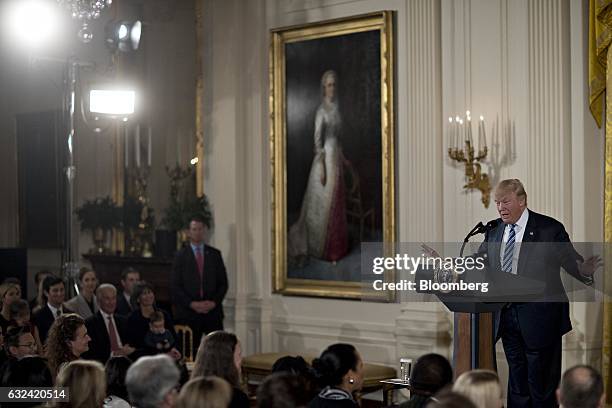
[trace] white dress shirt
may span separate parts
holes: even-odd
[[[60,310],[62,315],[64,312],[64,311],[61,305],[60,306],[58,309],[49,303],[47,303],[48,308],[50,309],[54,318],[54,320],[58,318],[57,311]]]
[[[120,348],[123,347],[120,335],[118,331],[117,325],[114,319],[114,316],[106,313],[100,309],[100,312],[104,320],[105,325],[110,339],[109,322],[109,316],[111,320],[112,319],[116,334],[117,343]]]

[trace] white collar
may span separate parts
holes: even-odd
[[[517,221],[515,224],[516,225],[520,227],[519,230],[521,231],[525,230],[529,217],[529,211],[526,207],[521,216]],[[506,223],[507,227],[511,227],[512,224],[507,224]]]

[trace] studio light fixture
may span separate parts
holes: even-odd
[[[120,90],[98,89],[92,89],[90,92],[90,112],[94,114],[116,116],[124,117],[124,116],[133,114],[135,110],[135,100],[136,94],[134,90]]]
[[[142,33],[142,22],[138,20],[132,21],[127,21],[123,20],[121,21],[111,21],[105,26],[106,42],[107,46],[113,51],[118,50],[124,52],[136,51],[139,47]]]
[[[10,36],[17,46],[25,45],[30,49],[40,49],[53,38],[58,30],[58,25],[59,17],[55,5],[46,1],[40,0],[24,0],[20,1],[14,1],[7,3],[6,8],[2,10],[2,14],[6,16],[2,21],[2,25],[7,35]]]

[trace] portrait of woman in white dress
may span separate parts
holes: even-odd
[[[340,138],[342,127],[342,119],[337,98],[338,76],[334,70],[328,70],[323,73],[320,83],[322,100],[316,111],[315,117],[313,141],[314,155],[303,199],[299,219],[289,228],[288,243],[288,255],[294,262],[303,263],[310,257],[330,262],[336,262],[347,254],[349,247],[348,230],[346,212],[346,196],[343,167],[346,160],[343,154]]]

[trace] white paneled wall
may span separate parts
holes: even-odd
[[[249,2],[208,0],[206,4],[206,129],[205,188],[216,210],[216,231],[212,241],[224,252],[232,283],[228,302],[227,325],[242,337],[248,353],[275,350],[315,353],[336,340],[355,343],[368,360],[394,365],[400,355],[416,356],[429,351],[450,352],[452,322],[444,308],[434,303],[385,304],[271,295],[271,187],[268,126],[268,53],[269,29],[383,10],[395,10],[397,198],[399,238],[403,241],[458,241],[474,223],[497,217],[494,206],[484,209],[479,192],[464,193],[463,169],[452,164],[446,156],[445,118],[471,109],[474,118],[484,114],[490,150],[490,161],[485,168],[494,181],[516,176],[525,182],[531,208],[563,220],[569,232],[576,230],[580,240],[601,238],[601,203],[583,201],[586,191],[601,200],[601,144],[585,106],[585,35],[584,16],[586,0],[577,5],[566,0],[354,0],[266,0]],[[593,305],[575,305],[572,316],[578,331],[565,339],[566,362],[593,360],[597,355],[596,320],[586,318]]]

